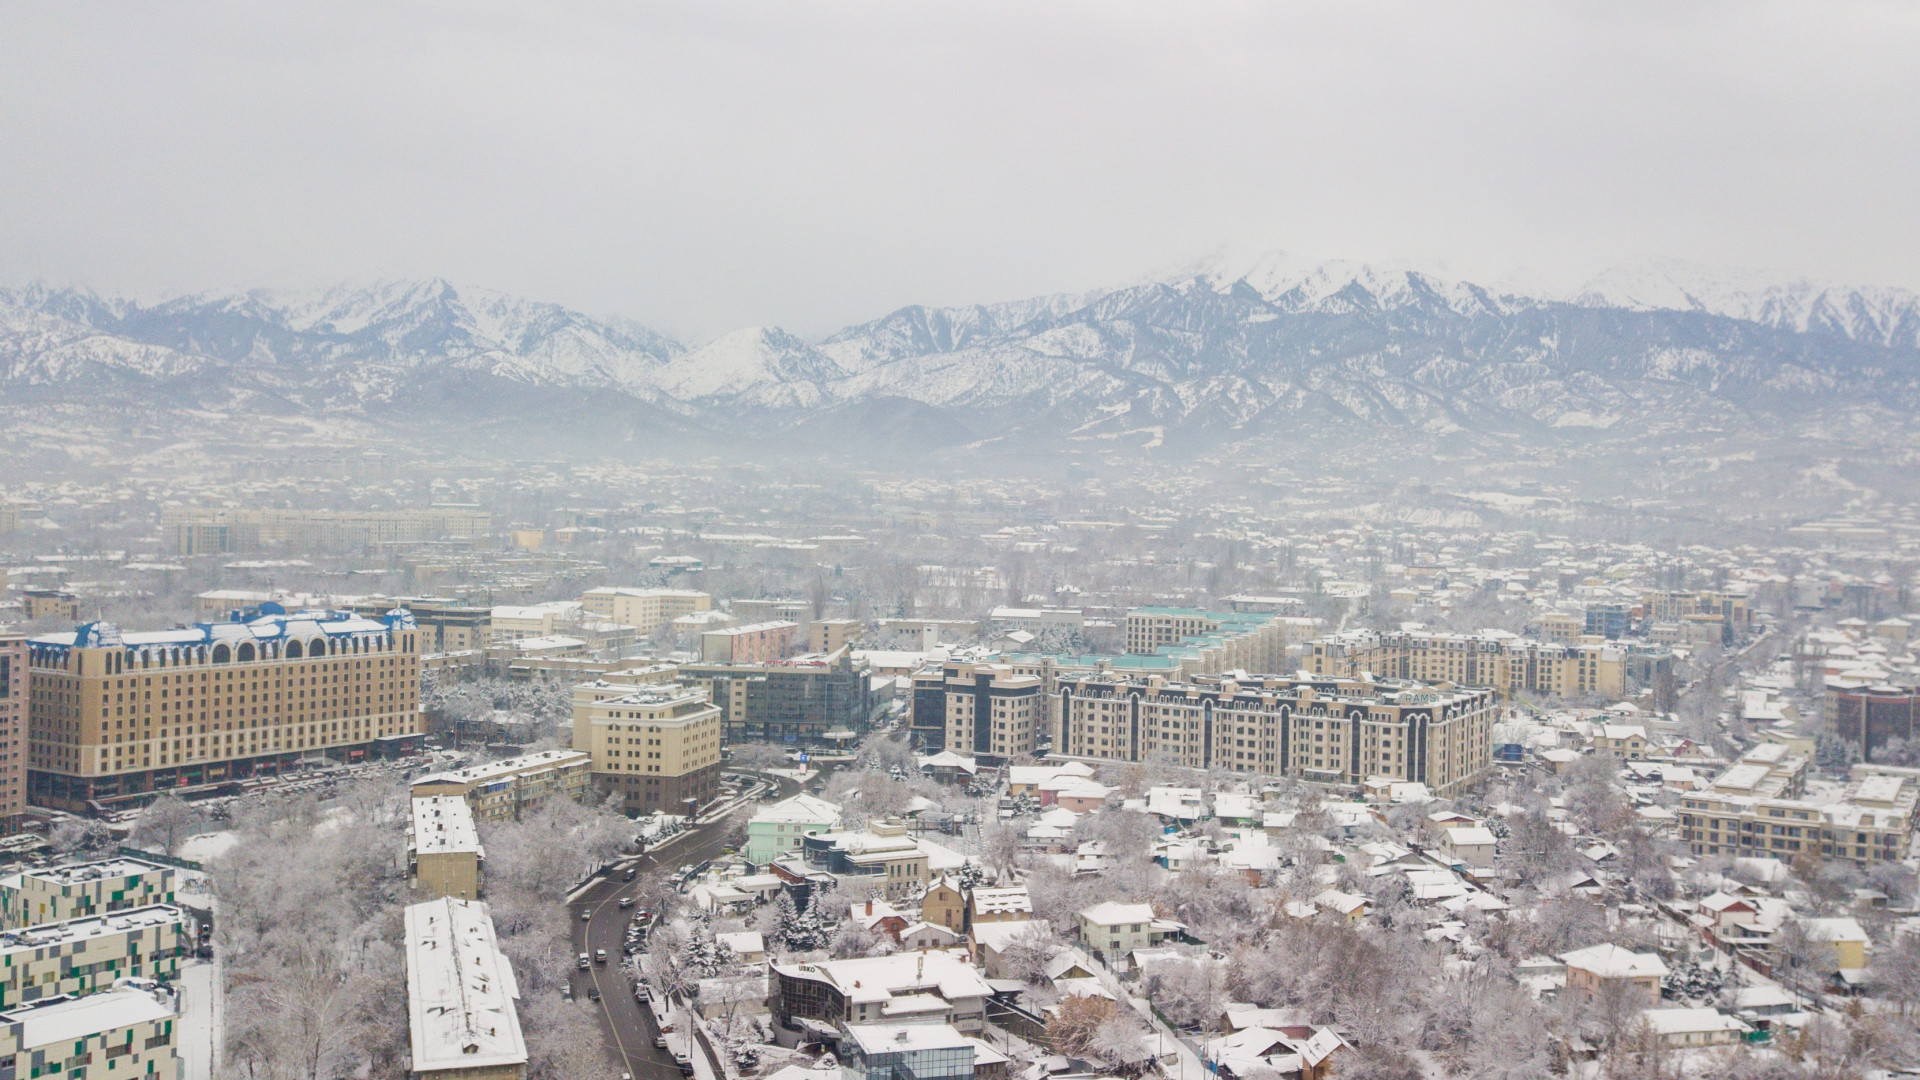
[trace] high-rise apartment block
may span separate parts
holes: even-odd
[[[32,676],[27,639],[17,635],[0,635],[0,835],[18,832],[27,806],[27,773]]]
[[[793,651],[794,640],[799,631],[797,623],[785,621],[770,621],[703,631],[700,640],[701,659],[705,662],[759,663],[783,659]]]
[[[343,550],[385,543],[429,541],[448,538],[471,539],[491,534],[491,514],[471,507],[435,507],[423,510],[371,511],[296,510],[268,508],[225,509],[199,508],[165,510],[162,515],[162,531],[179,555],[202,555],[257,551],[270,548]]]
[[[32,675],[27,797],[37,803],[78,812],[92,803],[159,790],[279,771],[310,755],[349,761],[412,750],[423,738],[418,698],[418,634],[410,614],[400,609],[376,620],[339,611],[266,612],[247,622],[203,623],[182,629],[124,634],[110,623],[87,623],[72,632],[32,637],[28,648]]]
[[[1137,762],[1158,759],[1183,767],[1290,776],[1315,782],[1356,784],[1375,777],[1420,782],[1443,798],[1477,781],[1491,768],[1492,726],[1499,709],[1495,694],[1485,689],[1443,691],[1419,684],[1351,679],[1254,676],[1241,679],[1203,676],[1184,683],[1110,675],[1091,675],[1059,680],[1057,754]]]
[[[613,622],[635,627],[643,635],[680,616],[712,609],[712,597],[705,592],[656,588],[634,588],[602,587],[587,591],[580,600],[585,612]]]
[[[624,694],[602,698],[576,698],[573,736],[575,749],[591,754],[594,784],[621,797],[625,811],[666,812],[686,816],[718,794],[722,729],[721,712],[698,687],[669,684],[638,688]]]
[[[713,703],[721,708],[726,742],[761,740],[806,743],[824,742],[830,732],[858,733],[864,729],[872,705],[868,663],[845,649],[829,655],[810,654],[768,663],[703,663],[682,665],[679,679],[704,688]]]
[[[1376,677],[1432,684],[1493,688],[1503,696],[1518,692],[1619,697],[1625,693],[1626,650],[1615,644],[1554,644],[1490,633],[1470,635],[1426,632],[1357,630],[1317,639],[1306,644],[1308,670],[1317,675],[1352,678],[1368,672]]]
[[[950,662],[940,667],[927,669],[914,676],[910,727],[925,753],[945,749],[973,756],[990,764],[999,764],[1017,755],[1032,753],[1049,734],[1047,721],[1050,711],[1043,678],[1017,672],[1009,664]]]
[[[0,927],[15,929],[173,902],[175,871],[170,867],[135,858],[123,857],[49,869],[29,869],[0,878]]]
[[[1196,653],[1205,660],[1197,667],[1212,671],[1239,669],[1269,671],[1285,668],[1288,627],[1273,614],[1254,612],[1215,612],[1189,608],[1149,607],[1127,611],[1124,624],[1125,648],[1129,655],[1142,655]]]

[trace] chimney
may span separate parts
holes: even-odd
[[[873,901],[870,897],[865,903],[865,914],[870,917],[873,913]]]

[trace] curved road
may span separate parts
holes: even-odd
[[[651,1008],[635,1000],[630,982],[621,969],[625,931],[633,909],[620,909],[617,902],[638,884],[622,880],[622,872],[616,871],[612,880],[598,879],[569,906],[574,953],[606,949],[608,962],[573,972],[571,983],[576,1000],[587,1000],[590,986],[601,991],[599,1006],[613,1077],[624,1071],[638,1080],[680,1080],[681,1074],[671,1054],[652,1045],[658,1031]],[[761,804],[752,799],[720,819],[690,828],[655,853],[648,853],[626,863],[644,875],[658,866],[670,869],[719,858],[734,822]],[[778,783],[780,799],[801,791],[799,782],[782,777],[764,777]],[[582,912],[592,913],[589,920],[581,920]]]

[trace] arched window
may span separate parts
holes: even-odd
[[[251,642],[241,643],[236,652],[236,659],[241,662],[247,662],[255,659],[256,653],[254,645]]]
[[[301,658],[303,653],[302,645],[298,640],[288,642],[285,648],[284,654],[287,659],[296,659]]]
[[[225,643],[221,643],[214,646],[212,653],[212,663],[221,664],[229,662],[231,658],[231,653],[228,647]]]

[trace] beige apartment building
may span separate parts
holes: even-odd
[[[412,784],[413,798],[441,795],[465,799],[476,822],[518,820],[536,811],[554,796],[578,799],[589,789],[592,760],[588,754],[570,750],[554,750],[534,753],[421,777]]]
[[[422,510],[367,511],[294,510],[266,508],[196,508],[165,510],[162,514],[162,531],[179,555],[202,555],[257,551],[268,548],[344,550],[380,544],[484,537],[491,533],[491,514],[471,507],[436,507]]]
[[[928,751],[945,749],[972,756],[989,764],[1002,763],[1018,755],[1032,753],[1048,732],[1049,703],[1043,678],[1019,672],[1009,664],[950,662],[939,668],[930,668],[914,676],[911,727]]]
[[[1751,595],[1743,591],[1651,591],[1643,594],[1642,602],[1648,622],[1685,624],[1691,621],[1710,622],[1715,630],[1713,636],[1700,635],[1713,643],[1742,639],[1751,632]]]
[[[175,871],[170,867],[134,858],[122,857],[50,869],[31,869],[0,878],[0,928],[13,929],[110,913],[141,907],[173,903]]]
[[[110,989],[117,979],[130,977],[172,980],[177,977],[180,960],[190,939],[185,915],[177,906],[157,905],[118,912],[0,932],[0,1009],[59,995],[82,995]]]
[[[856,619],[823,619],[812,621],[808,626],[808,651],[815,653],[832,653],[863,637],[865,630],[865,621]]]
[[[488,908],[484,903],[445,898],[408,906],[404,913],[410,1051],[412,1060],[411,1080],[525,1080],[527,1052],[517,1013],[518,984],[509,959],[501,952]]]
[[[470,807],[466,799],[451,794],[412,798],[412,817],[407,840],[407,862],[411,886],[434,898],[479,899],[483,885],[484,852]]]
[[[314,611],[126,635],[110,623],[87,623],[72,632],[32,637],[28,644],[32,679],[28,755],[28,800],[78,813],[94,802],[113,802],[149,792],[282,771],[304,757],[321,756],[348,762],[417,749],[423,726],[418,699],[418,634],[409,612],[395,611],[375,620],[344,612]]]
[[[1554,644],[1490,633],[1471,635],[1422,632],[1383,632],[1359,630],[1317,639],[1306,645],[1308,668],[1313,674],[1349,678],[1366,673],[1387,679],[1493,688],[1504,697],[1516,693],[1620,697],[1626,693],[1626,650],[1615,643]]]
[[[14,1078],[59,1077],[63,1080],[179,1080],[182,1073],[176,1038],[177,1010],[173,992],[158,986],[125,986],[81,997],[48,997],[0,1013],[0,1075]]]
[[[1806,852],[1865,865],[1906,859],[1920,804],[1920,770],[1856,763],[1841,801],[1820,803],[1792,797],[1767,797],[1765,782],[1748,784],[1743,776],[1723,787],[1719,781],[1707,791],[1688,793],[1682,799],[1681,836],[1694,854],[1769,857],[1789,861]],[[1722,780],[1733,777],[1742,767],[1735,765]]]
[[[713,609],[712,598],[708,593],[689,590],[600,587],[588,591],[581,597],[581,605],[586,612],[614,622],[632,626],[641,634],[649,634],[662,625],[681,616]]]
[[[682,815],[712,800],[718,793],[723,712],[699,688],[678,684],[642,687],[620,695],[585,701],[575,698],[574,747],[591,754],[594,784],[618,795],[629,813],[661,811]]]
[[[1105,674],[1060,679],[1056,754],[1128,761],[1164,760],[1184,767],[1289,776],[1321,783],[1357,784],[1375,778],[1420,782],[1444,798],[1478,781],[1491,768],[1493,724],[1499,711],[1496,695],[1485,689],[1440,690],[1420,684],[1265,676],[1237,679],[1204,676],[1183,682]]]

